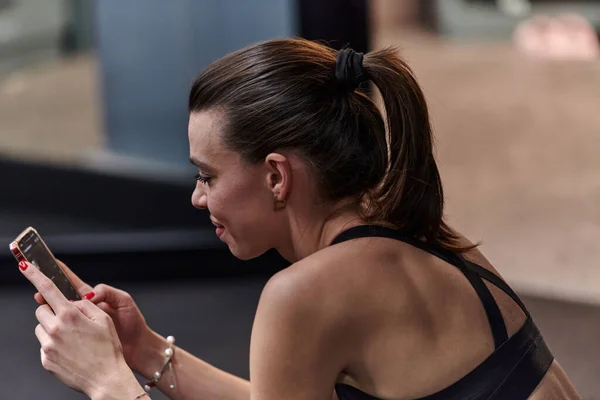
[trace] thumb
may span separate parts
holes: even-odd
[[[106,316],[106,313],[91,302],[86,300],[81,301],[77,301],[72,304],[91,320],[96,321],[100,320],[104,316]]]
[[[128,293],[124,291],[105,284],[98,284],[94,289],[95,294],[91,300],[97,304],[101,302],[104,302],[114,309],[129,305],[128,303],[131,301],[131,297]]]
[[[96,306],[109,315],[113,318],[113,319],[117,317],[116,310],[111,307],[111,306],[104,302],[99,302],[101,303],[97,303]]]

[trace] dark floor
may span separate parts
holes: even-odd
[[[256,278],[250,280],[179,283],[131,285],[118,285],[133,295],[143,312],[150,326],[163,335],[174,335],[179,345],[214,365],[244,377],[248,377],[248,352],[251,326],[260,291],[265,280]],[[26,287],[0,287],[0,311],[4,322],[0,327],[0,343],[4,343],[0,350],[4,356],[0,369],[3,384],[1,390],[0,399],[37,400],[56,400],[85,399],[83,395],[71,391],[42,368],[39,359],[39,346],[34,333],[36,322],[34,315],[36,304],[32,298],[33,291]],[[597,343],[600,336],[600,307],[594,307],[539,299],[527,298],[525,300],[552,350],[577,387],[584,399],[600,399],[600,347]],[[154,393],[153,400],[167,399],[162,395]]]

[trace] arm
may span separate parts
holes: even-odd
[[[166,376],[159,380],[158,388],[173,400],[210,400],[214,399],[225,400],[250,400],[250,385],[248,381],[225,372],[197,358],[181,348],[177,347],[174,354],[173,363],[173,372],[176,379],[176,386],[174,390],[169,388],[169,372],[165,371]],[[154,332],[149,330],[142,340],[140,344],[145,351],[138,360],[133,362],[133,369],[147,379],[152,376],[164,358],[164,350],[168,347],[166,339]]]
[[[174,366],[174,372],[177,378],[178,389],[174,391],[168,388],[168,381],[163,378],[159,382],[158,389],[169,395],[172,400],[184,399],[188,400],[201,399],[250,400],[250,382],[221,370],[199,359],[182,349],[178,347],[176,354],[176,362]],[[162,353],[167,346],[166,339],[154,332],[150,332],[144,341],[148,350],[146,354],[147,362],[141,362],[139,368],[135,368],[136,372],[148,379],[155,372],[149,365],[158,365],[163,357]],[[331,399],[338,400],[337,395],[333,392]]]
[[[63,263],[59,262],[62,268],[77,288],[80,294],[94,293],[92,300],[98,307],[111,316],[126,357],[127,366],[117,370],[110,382],[94,390],[93,400],[132,399],[143,391],[133,373],[132,369],[148,380],[161,365],[164,359],[164,351],[168,346],[166,339],[149,329],[139,309],[129,294],[121,290],[102,284],[98,285],[94,288],[84,282]],[[220,370],[196,358],[177,346],[173,360],[174,374],[177,379],[175,391],[169,388],[168,376],[160,380],[158,388],[175,400],[182,399],[191,400],[198,399],[209,400],[213,399],[234,400],[240,399],[249,400],[250,396],[249,382]],[[46,299],[41,292],[35,294],[36,301],[41,305],[46,305]]]
[[[339,307],[324,290],[322,286],[284,270],[273,277],[267,284],[261,296],[253,328],[250,358],[251,385],[251,400],[327,400],[338,399],[334,392],[334,383],[346,364],[347,355],[352,347],[348,338],[343,316]]]
[[[345,326],[341,323],[338,307],[332,307],[322,296],[323,292],[313,284],[280,272],[269,281],[262,293],[253,327],[250,360],[251,379],[252,383],[221,370],[195,357],[179,347],[176,348],[173,365],[177,388],[173,391],[169,387],[168,375],[160,380],[158,388],[173,400],[243,400],[337,400],[333,387],[339,372],[343,370],[346,353],[353,347],[348,343]],[[145,349],[144,354],[132,363],[132,368],[146,378],[151,377],[160,364],[167,345],[166,339],[149,330],[139,347]]]

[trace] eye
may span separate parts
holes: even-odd
[[[212,178],[204,176],[203,176],[200,174],[196,174],[195,179],[198,181],[202,182],[203,184],[207,184],[210,180]]]

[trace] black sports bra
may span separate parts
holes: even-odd
[[[364,225],[346,230],[336,237],[332,244],[364,237],[384,237],[398,240],[414,246],[440,258],[459,269],[471,283],[482,303],[489,321],[495,345],[495,351],[475,369],[455,383],[434,394],[424,397],[418,400],[525,400],[530,396],[545,375],[554,359],[525,306],[511,288],[495,274],[455,253],[402,234],[398,231],[380,226]],[[499,308],[483,279],[491,283],[509,295],[520,307],[527,316],[526,321],[519,331],[509,338],[505,324]],[[354,387],[344,384],[336,384],[335,389],[339,400],[381,400]]]

